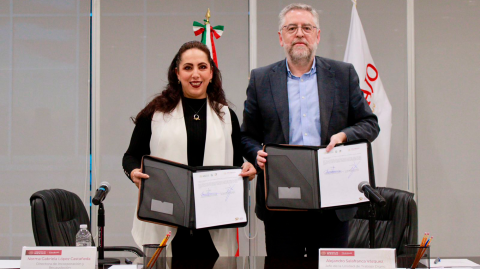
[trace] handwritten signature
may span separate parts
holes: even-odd
[[[227,201],[229,197],[233,192],[234,194],[234,189],[233,185],[232,185],[228,187],[226,191],[226,197],[225,201]]]
[[[359,162],[355,163],[354,162],[348,171],[350,172],[350,173],[348,177],[349,179],[351,176],[354,172],[359,170],[358,166]]]
[[[213,191],[212,193],[210,189],[206,189],[208,190],[202,192],[201,195],[201,197],[207,197],[216,196],[219,194],[214,192]]]
[[[325,172],[325,174],[334,174],[341,173],[341,171],[337,169],[335,169],[335,166],[331,166],[333,167],[329,167]]]

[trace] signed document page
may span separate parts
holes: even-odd
[[[367,144],[363,143],[362,144],[346,145],[333,148],[328,154],[325,149],[318,149],[318,158],[321,204],[321,208],[361,203],[369,200],[358,190],[359,183],[363,181],[369,182],[368,157]]]
[[[241,169],[232,169],[228,170],[216,170],[205,172],[199,172],[193,173],[194,195],[195,203],[196,225],[196,229],[237,223],[246,221],[246,215],[244,207],[244,183],[243,178],[239,176]]]

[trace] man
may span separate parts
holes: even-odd
[[[275,256],[318,257],[318,248],[323,247],[346,247],[348,239],[348,222],[355,214],[357,208],[338,210],[325,210],[321,212],[283,212],[266,210],[263,170],[268,157],[262,149],[262,144],[328,145],[327,151],[331,150],[337,143],[364,138],[373,141],[379,133],[377,119],[367,104],[359,87],[359,79],[352,65],[342,62],[315,56],[316,49],[320,39],[320,34],[318,13],[309,5],[301,4],[290,4],[280,12],[279,37],[280,45],[285,49],[286,59],[252,71],[245,101],[243,123],[241,128],[244,153],[247,160],[258,165],[258,169],[256,214],[265,223],[266,248],[268,256]]]

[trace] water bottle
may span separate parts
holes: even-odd
[[[76,235],[76,246],[79,247],[84,247],[91,246],[91,240],[92,238],[90,233],[87,228],[87,224],[81,224],[80,227],[80,229]]]

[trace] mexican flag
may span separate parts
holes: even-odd
[[[193,30],[195,34],[195,36],[202,34],[202,38],[201,42],[206,45],[209,49],[211,54],[211,56],[218,68],[218,65],[216,51],[214,42],[214,38],[218,39],[222,36],[224,28],[225,27],[220,25],[218,26],[212,27],[209,22],[208,20],[204,20],[205,24],[202,24],[198,22],[194,21],[193,24]]]

